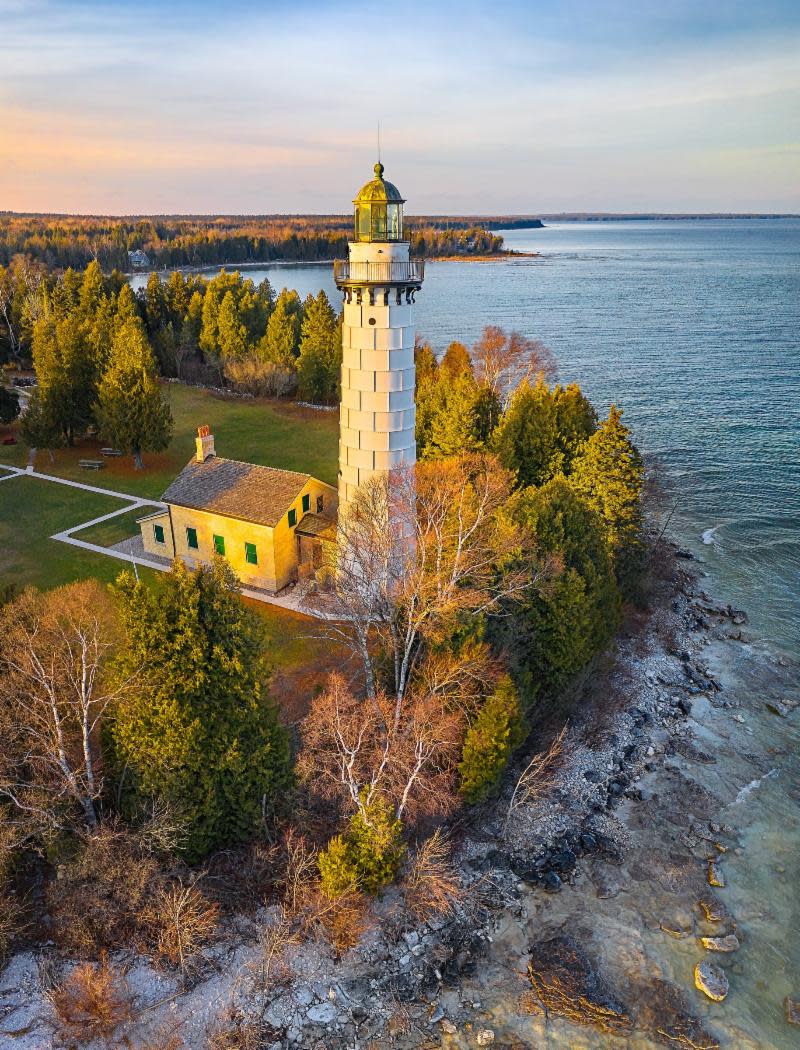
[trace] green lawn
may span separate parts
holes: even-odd
[[[118,560],[78,548],[49,538],[53,534],[92,518],[114,510],[122,506],[119,500],[28,477],[20,477],[0,483],[0,580],[4,583],[14,583],[20,588],[30,584],[46,589],[92,576],[107,583],[113,581],[125,566]]]
[[[145,471],[134,471],[131,457],[109,458],[103,471],[95,472],[83,471],[78,464],[80,458],[97,458],[101,441],[84,441],[76,448],[55,450],[52,464],[47,452],[38,452],[36,470],[148,498],[158,498],[193,454],[197,427],[208,423],[215,437],[216,451],[219,456],[309,473],[328,483],[336,485],[338,450],[338,414],[334,411],[317,411],[279,400],[223,398],[206,390],[170,383],[163,386],[169,398],[175,423],[173,441],[164,454],[144,455]],[[0,462],[23,468],[27,462],[27,448],[22,442],[13,446],[0,446]],[[3,434],[16,432],[14,427],[0,428]]]
[[[174,439],[164,455],[145,455],[145,471],[135,472],[129,457],[107,459],[105,469],[97,473],[80,470],[79,458],[97,458],[100,442],[85,441],[77,448],[56,450],[53,463],[46,452],[38,452],[36,470],[146,498],[158,498],[193,454],[197,426],[208,424],[214,434],[218,456],[305,472],[336,485],[338,413],[317,411],[281,401],[225,399],[201,389],[165,383],[175,421]],[[49,539],[50,535],[119,508],[119,500],[26,476],[0,483],[0,582],[49,588],[90,577],[111,583],[126,566],[120,561]],[[272,687],[289,723],[302,716],[313,693],[322,686],[328,671],[342,666],[343,653],[318,637],[318,626],[312,619],[261,602],[247,602],[268,624],[270,657],[275,670]],[[136,521],[152,508],[140,507],[75,534],[79,538],[105,547],[137,533]],[[28,450],[21,444],[0,447],[0,476],[3,463],[24,468]],[[141,577],[157,582],[158,572],[139,568]],[[0,427],[1,434],[14,433],[15,427]]]
[[[159,509],[154,505],[147,505],[134,508],[125,513],[75,533],[75,538],[106,547],[110,547],[121,541],[140,534],[140,528],[136,520]]]

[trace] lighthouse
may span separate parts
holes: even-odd
[[[376,474],[416,462],[415,422],[414,303],[424,277],[424,260],[410,258],[409,243],[404,239],[403,200],[396,186],[384,179],[384,165],[376,163],[374,178],[361,188],[354,201],[354,228],[347,259],[334,262],[334,279],[343,296],[342,355],[338,485],[340,510],[345,509],[359,485]]]

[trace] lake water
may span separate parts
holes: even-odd
[[[485,262],[438,262],[429,264],[417,308],[417,330],[439,350],[454,338],[471,344],[486,324],[497,324],[543,340],[556,354],[561,381],[578,381],[603,413],[612,401],[620,404],[644,454],[659,464],[675,505],[671,533],[701,556],[717,594],[747,609],[758,632],[791,651],[800,648],[800,220],[688,220],[554,223],[541,230],[503,231],[507,248],[539,252],[541,257]],[[256,282],[267,276],[276,288],[294,287],[303,295],[324,288],[334,303],[338,300],[329,265],[271,265],[247,271]]]

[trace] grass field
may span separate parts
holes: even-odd
[[[123,540],[139,535],[140,528],[136,520],[159,509],[154,505],[140,506],[125,513],[75,533],[75,538],[106,547],[110,547]]]
[[[163,455],[145,455],[145,471],[135,472],[130,457],[107,459],[105,470],[94,474],[80,469],[79,458],[98,458],[100,441],[84,441],[77,448],[55,450],[53,463],[46,452],[38,452],[36,469],[42,472],[146,498],[158,498],[193,454],[197,426],[208,423],[215,436],[216,450],[220,456],[310,473],[336,485],[338,420],[336,412],[317,411],[278,401],[225,399],[204,390],[167,384],[175,425],[173,442]],[[124,562],[49,539],[50,535],[121,507],[119,500],[24,476],[0,483],[0,582],[46,589],[90,577],[109,583],[126,567]],[[292,723],[302,716],[330,670],[342,668],[342,650],[320,636],[318,624],[313,619],[264,603],[245,600],[268,625],[270,659],[274,669],[272,688],[287,722]],[[137,533],[136,519],[149,512],[149,507],[139,507],[75,534],[78,538],[107,547]],[[4,475],[3,463],[24,468],[28,450],[22,444],[0,447],[0,476]],[[140,576],[157,585],[158,572],[140,568]],[[0,426],[0,434],[14,433],[15,428]]]
[[[36,470],[148,498],[158,498],[194,453],[197,426],[208,424],[215,437],[216,451],[219,456],[308,473],[330,484],[337,484],[338,416],[336,412],[303,408],[289,402],[263,399],[228,399],[202,389],[170,383],[163,386],[169,398],[175,423],[173,440],[166,453],[144,455],[145,471],[134,471],[131,457],[109,458],[102,472],[89,472],[79,468],[78,459],[99,457],[99,449],[104,442],[84,440],[75,447],[55,450],[53,463],[45,451],[37,454]],[[0,462],[23,468],[27,464],[28,449],[21,442],[13,446],[0,445]],[[3,436],[16,432],[14,427],[0,427]]]
[[[50,539],[51,535],[81,522],[117,509],[123,505],[119,500],[20,475],[17,479],[3,481],[0,487],[0,579],[4,583],[14,583],[19,589],[30,584],[45,589],[90,577],[106,582],[112,582],[124,567],[123,562]]]

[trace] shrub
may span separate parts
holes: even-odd
[[[178,966],[185,975],[203,945],[211,939],[216,930],[219,917],[219,905],[207,900],[197,887],[186,887],[178,883],[160,891],[150,909],[149,916],[154,925],[159,926],[158,953],[174,966]]]
[[[331,899],[336,899],[353,890],[358,884],[358,872],[349,845],[342,836],[338,835],[331,839],[326,849],[319,854],[318,863],[321,879],[321,887],[324,893]]]
[[[48,886],[46,894],[54,925],[54,938],[60,946],[85,956],[96,957],[106,950],[118,949],[125,945],[142,944],[149,948],[153,939],[147,921],[147,907],[160,886],[161,876],[156,860],[144,854],[133,834],[113,825],[104,825],[94,833],[80,837],[76,854],[72,860],[60,866],[59,877]]]
[[[291,395],[297,390],[298,378],[296,371],[272,361],[265,361],[253,354],[237,360],[233,359],[226,361],[224,369],[226,379],[237,392],[250,394],[254,396],[265,396],[286,397]]]
[[[319,857],[318,862],[322,879],[322,890],[333,900],[357,888],[373,895],[394,880],[406,849],[402,841],[402,825],[384,800],[377,795],[370,803],[364,802],[358,812],[351,818],[348,831],[345,836],[335,836]]]
[[[132,1015],[128,990],[120,973],[111,966],[105,954],[97,965],[87,963],[77,966],[65,980],[49,993],[62,1032],[69,1039],[79,1041],[80,1045],[85,1045],[98,1038],[108,1039]]]
[[[459,770],[461,781],[460,788],[462,796],[469,802],[474,803],[483,800],[496,789],[511,754],[525,737],[525,726],[518,693],[509,675],[504,675],[491,695],[486,699],[468,730],[464,742]]]
[[[450,864],[450,850],[442,833],[438,830],[417,849],[405,879],[405,900],[410,910],[420,922],[425,922],[434,915],[447,913],[452,910],[453,902],[463,896],[462,888]]]

